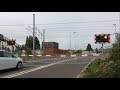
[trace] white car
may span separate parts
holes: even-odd
[[[16,56],[9,52],[2,50],[0,50],[0,70],[8,69],[12,68],[21,69],[23,68],[23,60],[20,58]]]

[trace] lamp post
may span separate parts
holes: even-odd
[[[71,53],[71,34],[74,34],[78,32],[71,32],[73,33],[69,33],[70,43],[69,41],[70,49],[70,55]]]
[[[78,32],[73,32],[73,34],[76,34]],[[75,45],[75,51],[76,49],[76,43]]]
[[[69,42],[70,53],[71,55],[71,33],[69,33],[69,37],[70,41]]]

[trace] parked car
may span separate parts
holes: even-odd
[[[15,68],[19,70],[23,68],[23,60],[22,59],[7,51],[1,50],[0,51],[0,70],[8,69],[13,68]]]

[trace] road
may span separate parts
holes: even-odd
[[[87,56],[83,57],[79,57],[69,58],[51,59],[39,61],[30,62],[24,63],[24,68],[21,70],[14,70],[16,69],[6,70],[0,71],[0,78],[76,78],[79,74],[81,71],[82,70],[88,65],[88,63],[96,57],[93,56]]]

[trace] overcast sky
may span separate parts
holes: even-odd
[[[113,24],[117,24],[116,30],[118,33],[119,29],[119,13],[117,12],[0,12],[0,33],[12,39],[16,39],[17,43],[23,45],[21,44],[25,44],[26,36],[31,35],[32,35],[32,32],[30,30],[26,29],[29,25],[32,29],[33,18],[33,14],[37,15],[36,16],[36,27],[40,30],[38,31],[43,32],[43,29],[45,29],[45,41],[51,41],[58,42],[59,44],[59,48],[62,49],[69,49],[70,47],[70,36],[71,34],[71,38],[72,44],[71,42],[72,49],[86,49],[88,43],[90,43],[92,45],[93,49],[102,47],[100,46],[102,45],[96,44],[94,42],[94,36],[95,34],[108,33],[112,34],[115,32],[115,28],[113,25]],[[105,44],[105,46],[110,46],[114,41],[114,35],[111,35],[111,44]],[[38,32],[36,31],[37,33],[36,35],[39,39],[41,43],[42,41],[42,39],[40,37]],[[72,33],[75,32],[77,33]]]

